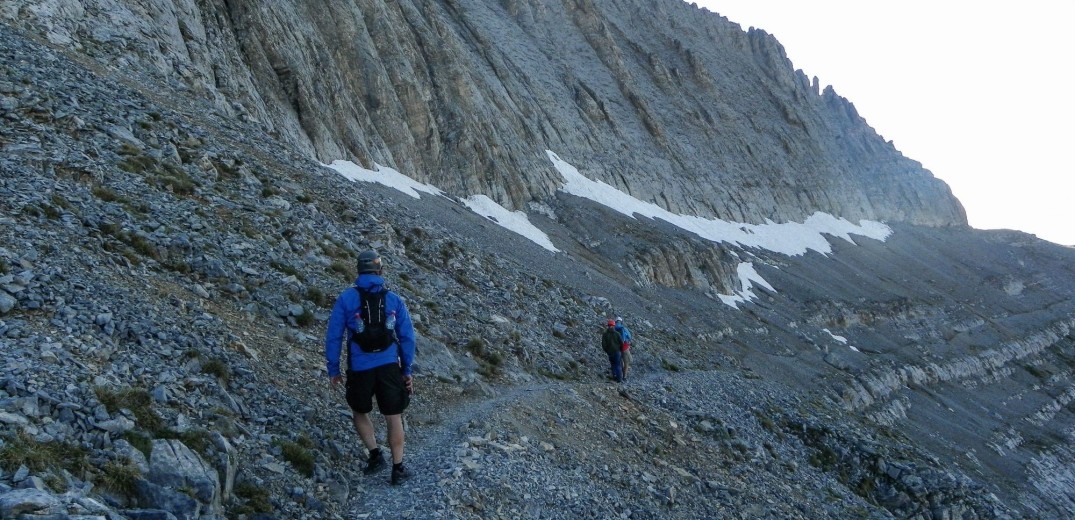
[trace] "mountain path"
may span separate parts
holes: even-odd
[[[360,456],[356,456],[353,468],[346,476],[352,491],[347,501],[345,518],[377,518],[383,516],[396,517],[402,513],[423,511],[427,513],[432,501],[447,504],[448,500],[440,490],[440,482],[463,466],[459,452],[466,446],[469,437],[466,431],[468,424],[484,422],[498,413],[509,413],[518,402],[525,401],[529,407],[539,407],[541,401],[557,389],[564,390],[568,385],[564,383],[539,383],[522,386],[496,389],[493,397],[479,396],[458,401],[448,408],[420,393],[416,393],[408,410],[404,415],[406,426],[405,464],[414,472],[414,476],[402,486],[389,485],[390,468],[371,476],[365,476],[362,472],[365,463]],[[373,416],[386,457],[390,452],[384,442],[385,431],[383,419],[374,411]]]
[[[493,424],[504,421],[516,424],[545,415],[557,417],[570,410],[561,409],[557,399],[584,396],[596,393],[630,399],[627,385],[650,384],[664,375],[657,373],[650,373],[622,385],[603,380],[586,381],[540,382],[511,387],[492,387],[491,394],[459,400],[448,406],[418,394],[405,415],[408,424],[404,463],[416,474],[402,486],[390,486],[388,468],[374,476],[362,475],[363,462],[360,456],[355,459],[353,469],[345,475],[352,489],[344,508],[348,511],[344,518],[410,517],[415,514],[430,515],[435,506],[459,506],[458,494],[445,492],[453,477],[468,469],[474,444],[488,450],[488,443],[498,443],[502,446],[518,446],[511,440],[500,438]],[[482,468],[470,468],[495,473],[504,481],[515,482],[528,475],[517,475],[518,468],[487,468],[485,462],[478,462]],[[575,442],[566,428],[561,432],[569,434],[548,441],[558,447]],[[533,451],[541,451],[542,439],[530,438],[527,457],[534,457]],[[379,438],[384,436],[383,420],[374,412]],[[457,517],[461,511],[457,508],[439,511],[446,516]],[[474,515],[485,517],[491,513],[477,510]]]

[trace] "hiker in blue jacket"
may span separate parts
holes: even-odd
[[[622,365],[621,356],[622,338],[619,332],[615,328],[615,322],[610,318],[607,322],[607,327],[602,336],[602,350],[607,354],[610,364],[610,371],[612,378],[618,382],[622,382]]]
[[[372,401],[375,396],[378,408],[386,420],[388,438],[393,464],[390,483],[397,486],[412,475],[403,465],[404,435],[402,412],[408,407],[413,386],[412,366],[416,350],[414,329],[404,301],[396,294],[385,289],[381,258],[375,250],[359,254],[357,265],[359,274],[354,284],[338,296],[328,322],[325,338],[325,354],[330,382],[334,387],[342,381],[340,361],[342,346],[347,344],[346,400],[353,412],[353,425],[369,453],[364,474],[373,474],[386,466],[381,449],[378,445],[374,426],[368,414],[372,411]]]
[[[632,339],[631,331],[623,324],[623,318],[618,316],[615,319],[615,328],[620,334],[622,343],[621,346],[621,360],[622,376],[623,380],[627,379],[631,361],[631,354],[630,350]]]

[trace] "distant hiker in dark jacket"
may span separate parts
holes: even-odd
[[[607,323],[607,328],[602,337],[602,347],[604,351],[608,356],[611,368],[611,376],[618,382],[622,381],[622,364],[621,357],[622,339],[620,334],[615,328],[615,321],[610,319]]]
[[[630,350],[632,339],[631,331],[623,324],[623,318],[618,316],[615,319],[615,329],[621,334],[621,353],[622,375],[623,380],[627,379],[631,361],[631,354]]]
[[[413,381],[412,369],[415,353],[415,334],[406,305],[398,295],[384,288],[381,259],[376,251],[366,251],[359,255],[357,263],[359,275],[354,284],[338,296],[328,322],[325,339],[325,354],[330,382],[334,386],[342,380],[340,361],[341,351],[346,344],[346,400],[353,412],[353,426],[369,452],[364,474],[373,474],[386,466],[381,449],[377,444],[375,428],[369,416],[375,396],[379,410],[386,420],[392,459],[391,485],[399,484],[411,476],[411,471],[403,467],[404,435],[402,414],[409,404]],[[357,341],[359,337],[367,338],[362,346]],[[364,337],[355,334],[362,331],[369,331]],[[384,350],[372,352],[378,347]]]

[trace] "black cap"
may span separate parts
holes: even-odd
[[[382,269],[382,263],[379,255],[375,250],[363,251],[358,257],[357,264],[358,274],[369,273],[379,273]]]

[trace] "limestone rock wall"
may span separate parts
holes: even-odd
[[[328,0],[314,4],[289,0],[253,2],[172,0],[12,0],[0,7],[0,18],[108,66],[191,92],[223,115],[259,122],[267,131],[325,162],[344,157],[365,165],[384,164],[457,195],[484,194],[512,209],[549,198],[562,182],[543,152],[552,149],[588,175],[673,211],[746,222],[798,220],[818,210],[852,219],[869,218],[938,226],[967,224],[964,211],[947,186],[876,134],[850,102],[794,70],[777,39],[759,29],[746,31],[727,19],[676,0],[422,0]]]

